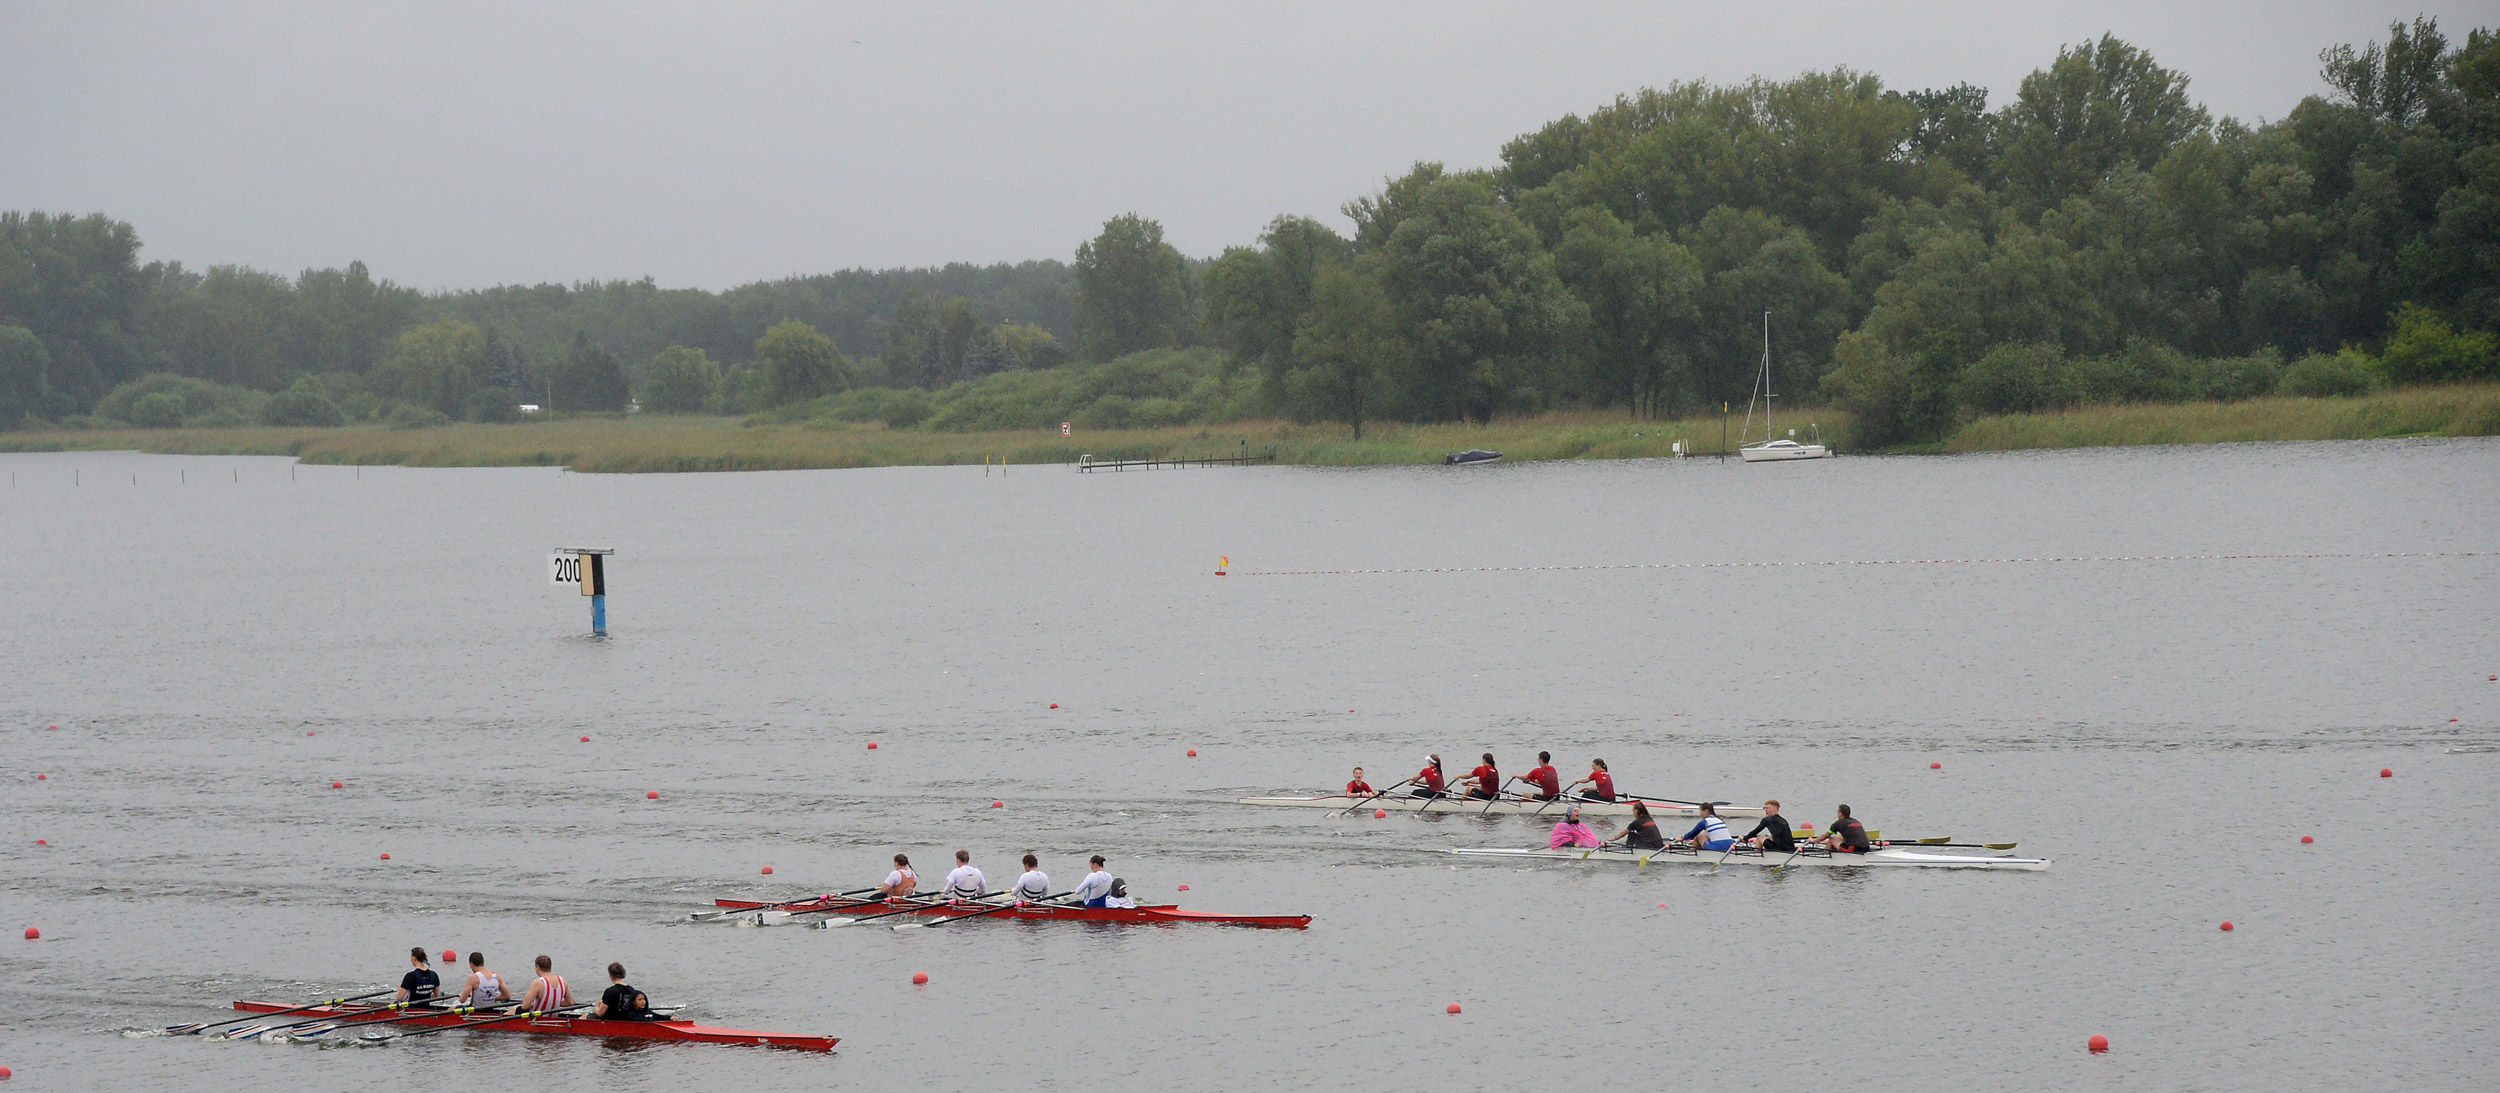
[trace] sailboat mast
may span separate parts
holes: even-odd
[[[1773,397],[1770,385],[1770,328],[1771,312],[1767,308],[1763,314],[1763,339],[1762,384],[1764,394],[1766,425],[1766,443],[1776,437],[1776,432],[1772,424]]]

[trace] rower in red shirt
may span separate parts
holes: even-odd
[[[1601,758],[1592,760],[1593,769],[1589,775],[1572,783],[1570,788],[1574,789],[1587,784],[1591,788],[1582,796],[1587,799],[1604,802],[1613,802],[1617,800],[1617,794],[1606,762]]]
[[[1470,783],[1465,796],[1476,799],[1491,799],[1499,793],[1504,783],[1496,767],[1494,756],[1489,752],[1483,754],[1481,764],[1472,770],[1462,781]]]
[[[1346,784],[1345,795],[1350,798],[1358,798],[1372,796],[1375,792],[1365,779],[1363,768],[1358,766],[1352,770],[1352,779]]]
[[[1523,780],[1531,785],[1529,796],[1535,800],[1548,801],[1560,796],[1562,789],[1558,773],[1551,763],[1550,753],[1541,751],[1537,754],[1539,765],[1523,776]]]
[[[1441,757],[1436,754],[1431,754],[1425,767],[1410,781],[1414,787],[1410,794],[1417,797],[1436,798],[1443,796],[1446,790],[1446,782],[1442,767]]]

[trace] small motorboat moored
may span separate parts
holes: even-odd
[[[1479,448],[1460,452],[1446,454],[1443,461],[1447,465],[1469,465],[1495,462],[1503,458],[1503,453]]]

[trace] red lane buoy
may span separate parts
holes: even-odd
[[[1189,891],[1191,886],[1186,883],[1182,883],[1176,886],[1178,891]]]
[[[311,737],[315,736],[315,732],[311,730],[307,730],[305,734],[307,737]]]
[[[442,952],[442,959],[444,963],[449,964],[456,962],[459,959],[456,950],[448,948]]]
[[[1187,750],[1187,757],[1196,757],[1198,753],[1196,749],[1192,748]]]
[[[878,750],[880,744],[876,741],[872,740],[866,743],[867,750]]]
[[[1668,905],[1662,902],[1656,905],[1657,909],[1666,909]]]
[[[1003,809],[1004,805],[1003,800],[993,800],[991,807],[994,809]]]
[[[2493,681],[2500,682],[2500,674],[2493,674],[2488,677],[2488,681]]]
[[[50,724],[48,727],[48,731],[58,731],[58,724]],[[2499,676],[2494,678],[2500,678]]]
[[[29,926],[25,928],[24,934],[25,940],[38,940],[40,937],[40,931],[35,927]]]
[[[646,799],[655,800],[660,796],[656,790],[652,790],[646,792]]]
[[[1453,1015],[1459,1015],[1462,1011],[1460,1004],[1455,1002],[1447,1004],[1446,1013]]]
[[[379,857],[381,861],[387,861],[391,859],[391,855],[387,852],[382,852]]]
[[[1350,707],[1347,712],[1350,714],[1356,713],[1356,710]]]
[[[2087,1041],[2087,1049],[2093,1053],[2106,1053],[2109,1049],[2109,1041],[2106,1036],[2099,1034],[2093,1034]]]
[[[1933,770],[1941,769],[1941,762],[1931,761],[1930,765],[1930,769]]]
[[[1058,709],[1060,704],[1053,702],[1049,704],[1049,709]]]
[[[2226,920],[2220,923],[2220,930],[2224,932],[2232,932],[2235,928],[2234,923],[2228,920]]]
[[[343,788],[343,781],[335,781],[331,784],[331,788],[335,789],[339,789]]]
[[[1385,819],[1387,815],[1386,809],[1375,809],[1374,814],[1374,819]]]
[[[2392,778],[2393,775],[2392,768],[2383,768],[2379,773],[2379,777],[2384,778]]]
[[[47,840],[39,838],[35,841],[35,845],[40,846],[48,845]]]
[[[2300,842],[2305,845],[2314,843],[2314,836],[2303,835]]]
[[[923,972],[915,972],[912,976],[912,982],[915,986],[926,985],[929,981],[929,977],[927,973]]]
[[[590,736],[586,735],[582,735],[579,739],[580,742],[590,742]]]
[[[765,865],[761,867],[761,875],[772,875],[774,872],[774,867],[770,865]]]
[[[12,1077],[12,1073],[9,1068],[0,1065],[0,1080],[7,1080]]]

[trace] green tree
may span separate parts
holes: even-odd
[[[51,385],[81,407],[138,372],[141,356],[133,325],[146,292],[147,275],[135,261],[140,244],[132,225],[104,217],[0,212],[0,323],[24,327],[42,342],[50,359],[48,374]]]
[[[29,416],[45,416],[51,411],[54,393],[49,380],[50,355],[32,331],[18,325],[0,325],[0,429],[13,429]]]
[[[754,355],[762,370],[763,406],[776,406],[805,401],[849,388],[850,365],[831,340],[803,321],[785,320],[769,329],[755,344]]]
[[[286,390],[271,398],[262,411],[261,422],[266,425],[299,427],[304,426],[325,427],[336,426],[344,423],[344,413],[328,395],[319,380],[307,376],[298,379]]]
[[[883,357],[889,377],[896,383],[930,389],[944,387],[968,376],[968,360],[980,343],[984,328],[969,299],[959,296],[942,296],[907,288],[897,308]]]
[[[1961,378],[1961,401],[1981,413],[2024,413],[2053,408],[2063,403],[2063,353],[2057,345],[2033,342],[2010,342],[1994,346],[1965,369]]]
[[[446,414],[457,414],[487,359],[486,338],[474,325],[443,317],[402,332],[392,352],[372,377],[372,388],[381,395]]]
[[[720,384],[721,370],[701,349],[673,345],[659,352],[645,373],[642,403],[647,411],[662,413],[693,413],[702,410]]]
[[[2391,383],[2403,384],[2459,382],[2500,377],[2500,338],[2487,331],[2457,330],[2433,310],[2409,302],[2401,306],[2393,318],[2393,329],[2378,360]]]
[[[1661,236],[1642,238],[1601,206],[1573,209],[1554,257],[1557,276],[1586,306],[1589,313],[1591,384],[1598,401],[1624,404],[1636,415],[1658,416],[1668,407],[1670,391],[1695,335],[1695,302],[1703,281],[1699,264],[1687,249]]]
[[[1542,395],[1538,384],[1548,379],[1578,304],[1555,276],[1552,260],[1539,246],[1536,236],[1501,203],[1482,175],[1446,177],[1432,183],[1382,247],[1384,285],[1409,346],[1398,394],[1415,415],[1429,419],[1489,421],[1496,412],[1534,404]]]
[[[1077,335],[1081,349],[1092,360],[1105,361],[1139,351],[1184,344],[1192,327],[1191,279],[1185,260],[1165,241],[1160,223],[1130,212],[1107,221],[1100,235],[1077,248],[1074,266]]]
[[[1290,354],[1293,366],[1285,381],[1288,407],[1299,420],[1342,421],[1352,426],[1354,438],[1359,440],[1364,422],[1373,416],[1385,395],[1388,378],[1399,369],[1406,348],[1387,297],[1377,280],[1345,265],[1334,263],[1318,267],[1311,286],[1309,315],[1293,339]]]
[[[544,369],[542,380],[548,388],[547,410],[610,412],[625,410],[630,397],[628,385],[617,356],[606,348],[590,341],[586,335],[577,334],[572,344],[563,355]]]
[[[2035,213],[2090,191],[2097,182],[2124,166],[2147,171],[2174,146],[2207,127],[2208,115],[2187,97],[2188,77],[2157,65],[2148,53],[2106,34],[2097,41],[2061,49],[2054,64],[2027,76],[1999,124],[2004,141],[1995,166],[2020,206]]]
[[[1213,339],[1230,353],[1234,366],[1254,368],[1261,379],[1262,395],[1270,405],[1281,405],[1286,397],[1285,379],[1294,366],[1294,343],[1297,330],[1310,316],[1315,281],[1324,267],[1349,259],[1352,246],[1328,227],[1308,218],[1288,215],[1275,218],[1263,231],[1258,249],[1232,247],[1205,270],[1206,326]]]

